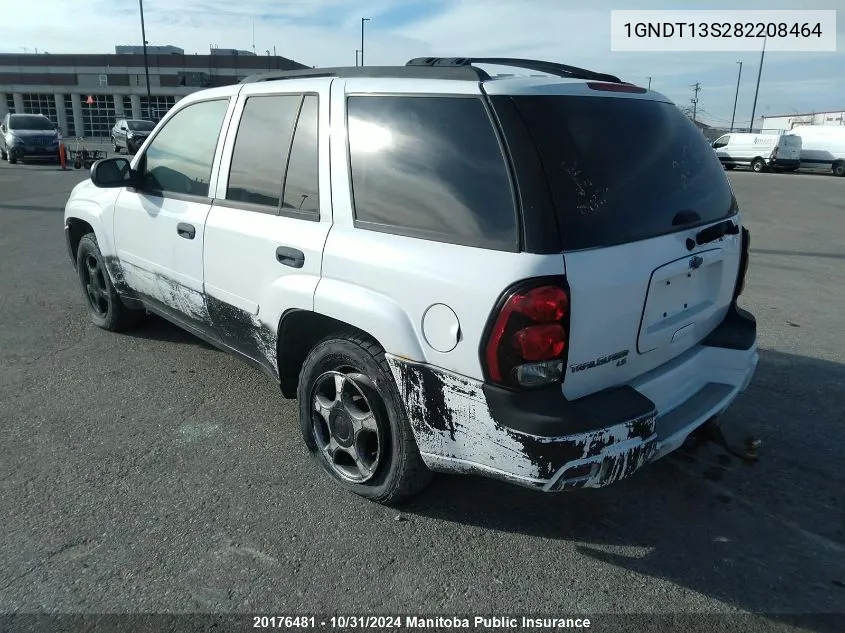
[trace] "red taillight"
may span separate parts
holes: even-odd
[[[564,317],[568,308],[568,298],[565,291],[561,288],[553,286],[544,286],[528,292],[522,299],[522,312],[531,319],[540,322],[558,321]]]
[[[538,361],[549,360],[560,356],[564,350],[566,343],[566,331],[559,323],[529,326],[520,330],[513,335],[513,340],[523,359],[527,361]]]
[[[503,386],[518,387],[535,386],[549,383],[562,378],[565,356],[568,344],[569,295],[564,283],[557,285],[535,281],[531,284],[522,284],[511,291],[499,308],[489,329],[483,354],[488,379]]]
[[[593,90],[597,90],[615,92],[640,93],[646,93],[647,89],[628,83],[620,83],[588,82],[587,86]]]

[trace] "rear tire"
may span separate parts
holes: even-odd
[[[845,162],[840,162],[835,163],[832,167],[832,171],[833,175],[841,177],[845,176]]]
[[[766,169],[766,165],[764,160],[758,157],[754,159],[751,163],[751,168],[754,172],[759,173],[763,173]]]
[[[120,331],[128,329],[143,320],[145,312],[128,308],[121,300],[114,288],[108,273],[94,233],[88,233],[81,238],[77,251],[77,270],[83,294],[86,299],[89,315],[94,325],[110,331]]]
[[[328,475],[347,490],[370,500],[387,505],[398,504],[423,490],[431,480],[432,474],[422,460],[393,376],[388,366],[382,347],[370,339],[354,334],[338,334],[327,338],[315,345],[305,360],[299,376],[298,393],[300,427],[305,444],[312,457]]]

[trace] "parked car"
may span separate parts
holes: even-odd
[[[156,124],[152,121],[131,119],[119,119],[111,131],[111,139],[114,152],[119,153],[122,149],[126,149],[127,153],[134,154],[153,130]]]
[[[799,167],[801,151],[801,138],[794,135],[775,133],[756,134],[752,133],[730,133],[720,137],[712,144],[717,156],[726,169],[733,169],[739,165],[750,166],[753,171],[760,173],[768,170],[785,171],[793,171]]]
[[[788,132],[800,138],[802,143],[800,160],[801,168],[818,169],[830,169],[835,176],[845,176],[845,126],[799,125]]]
[[[488,60],[426,58],[398,67],[364,67],[275,72],[192,94],[177,102],[136,157],[100,160],[70,195],[64,215],[67,243],[92,322],[110,331],[125,330],[151,311],[258,367],[279,384],[284,397],[298,398],[300,432],[315,461],[340,485],[371,500],[392,504],[423,489],[433,471],[479,474],[545,491],[606,486],[679,448],[692,433],[712,426],[750,381],[758,361],[755,317],[738,305],[747,267],[749,238],[728,178],[705,138],[668,98],[603,73],[532,60],[493,60],[547,76],[492,77],[483,67]]]
[[[48,158],[59,161],[59,133],[55,125],[43,114],[29,114],[7,113],[0,124],[0,159],[4,159],[12,164],[30,157]]]

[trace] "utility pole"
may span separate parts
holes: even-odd
[[[762,71],[765,49],[766,41],[765,37],[759,65],[757,80],[751,118],[749,132],[753,131],[754,121],[758,96],[761,75]]]
[[[742,69],[742,61],[738,61],[737,64],[739,64],[739,69],[736,89],[735,98],[731,123],[730,132],[732,132],[734,128],[736,108],[737,107],[738,93],[739,88]]]
[[[151,97],[148,60],[147,51],[147,42],[145,32],[143,5],[143,0],[139,0],[139,4],[141,20],[143,51],[144,64],[146,81],[146,89],[148,100],[148,109],[151,104]]]
[[[652,79],[652,78],[650,75],[648,78],[648,90],[650,90]]]
[[[370,18],[361,18],[361,37],[360,60],[360,64],[363,68],[364,64],[364,25],[366,21],[370,21]]]
[[[694,90],[694,98],[690,100],[693,105],[693,115],[692,120],[695,124],[696,120],[697,108],[698,98],[698,94],[700,90],[700,84],[701,83],[697,82],[692,86]]]

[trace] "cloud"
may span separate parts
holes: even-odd
[[[472,55],[540,58],[596,69],[645,85],[651,76],[652,86],[683,106],[690,102],[693,82],[700,82],[699,106],[714,119],[730,120],[739,61],[744,62],[736,118],[749,118],[760,57],[755,53],[625,53],[610,51],[610,9],[630,8],[629,0],[591,0],[582,4],[552,0],[244,0],[238,3],[220,0],[144,0],[148,41],[154,44],[175,44],[190,53],[205,53],[212,44],[225,48],[252,49],[254,27],[256,53],[263,54],[269,50],[312,66],[353,65],[361,37],[361,17],[372,18],[366,25],[366,64],[403,64],[412,57]],[[113,51],[114,45],[140,42],[137,4],[100,0],[74,3],[63,0],[39,0],[37,11],[22,3],[8,3],[3,14],[15,28],[5,34],[5,51],[20,52],[20,47],[58,52],[104,53]],[[845,108],[845,79],[841,72],[842,52],[834,53],[766,53],[757,111],[804,111]],[[735,9],[735,0],[700,0],[696,9]],[[820,0],[802,8],[825,9],[841,8],[842,0]],[[794,9],[795,0],[766,0],[765,9]],[[638,9],[672,8],[666,0],[639,0]],[[837,23],[839,51],[845,51],[845,18]]]

